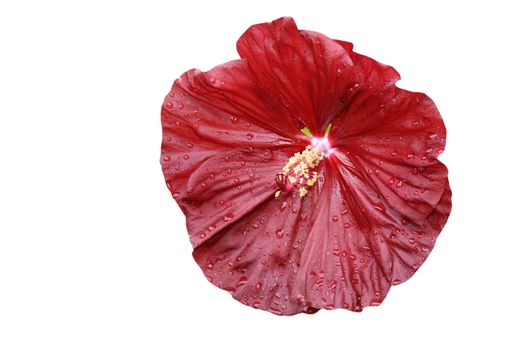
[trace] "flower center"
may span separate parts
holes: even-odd
[[[276,180],[281,189],[275,193],[275,198],[279,197],[283,191],[291,192],[298,192],[300,197],[304,197],[308,193],[308,189],[316,184],[318,177],[318,171],[316,171],[320,162],[331,154],[333,150],[326,135],[322,138],[312,137],[311,142],[302,152],[298,152],[288,159],[287,164],[283,167],[281,172],[276,176]]]

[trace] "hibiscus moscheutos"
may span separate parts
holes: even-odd
[[[207,72],[191,69],[176,80],[162,107],[163,134],[161,164],[168,188],[186,216],[187,229],[194,249],[193,256],[210,282],[231,293],[236,300],[253,307],[284,315],[338,308],[360,311],[366,306],[380,305],[391,287],[410,278],[427,258],[450,213],[451,197],[446,168],[437,158],[445,147],[446,131],[440,115],[431,99],[424,94],[407,91],[394,86],[400,76],[394,69],[353,51],[352,43],[334,40],[315,32],[298,30],[292,18],[281,18],[270,23],[253,25],[238,39],[237,48],[241,58],[218,66]]]

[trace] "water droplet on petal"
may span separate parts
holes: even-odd
[[[339,216],[335,215],[332,217],[332,221],[335,222],[337,222],[339,218],[337,217]]]
[[[284,236],[284,230],[282,229],[277,229],[275,233],[276,237],[280,239],[281,238]]]
[[[166,155],[163,157],[163,161],[167,162],[171,160],[170,156]]]
[[[227,222],[231,221],[234,217],[234,214],[230,213],[228,214],[226,214],[223,219],[223,221]]]
[[[251,141],[249,140],[252,140],[254,137],[254,135],[250,133],[248,133],[246,134],[247,140]]]
[[[377,202],[377,204],[373,206],[376,210],[378,210],[382,212],[386,212],[386,209],[383,204],[379,202],[378,204]]]
[[[186,145],[188,148],[192,148],[193,146],[193,144],[191,143],[187,143]]]
[[[248,281],[247,277],[243,276],[241,276],[237,284],[236,285],[237,288],[244,286],[247,282]]]
[[[174,108],[173,107],[173,106],[172,102],[168,101],[167,103],[166,101],[166,107],[170,109]]]

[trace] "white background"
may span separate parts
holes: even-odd
[[[311,2],[261,1],[256,4],[194,1],[100,2],[13,1],[0,7],[0,349],[302,349],[439,349],[469,347],[526,349],[525,318],[527,313],[525,199],[526,90],[525,11],[513,2],[416,2],[323,1]],[[283,318],[246,307],[207,282],[193,260],[181,212],[167,191],[158,161],[161,141],[160,106],[174,79],[190,68],[210,69],[217,64],[236,58],[235,41],[250,24],[273,20],[286,14],[295,18],[299,27],[354,42],[356,50],[395,67],[403,77],[398,86],[427,93],[438,105],[448,129],[447,148],[441,159],[449,166],[454,210],[428,261],[409,282],[393,288],[382,306],[359,313],[339,310]]]

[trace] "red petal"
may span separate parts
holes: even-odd
[[[231,225],[225,228],[210,240],[194,249],[194,257],[209,280],[217,286],[232,293],[233,297],[242,303],[278,314],[286,315],[315,311],[303,300],[290,292],[300,282],[296,281],[296,274],[311,222],[307,219],[312,213],[313,201],[300,199],[290,194],[283,194],[277,199],[272,198]]]
[[[313,224],[305,245],[292,294],[301,296],[306,303],[315,308],[345,308],[360,312],[364,306],[377,306],[383,301],[389,290],[391,285],[402,283],[414,274],[426,259],[434,245],[436,239],[446,222],[451,208],[451,194],[448,183],[436,208],[421,226],[408,221],[402,216],[379,201],[373,213],[370,208],[370,188],[349,182],[349,178],[338,176],[328,177],[326,185],[317,201],[317,205]],[[335,167],[327,172],[339,172]],[[339,166],[334,163],[331,167]]]
[[[354,177],[359,179],[376,191],[376,195],[382,196],[390,206],[418,224],[422,224],[434,209],[444,191],[448,172],[445,166],[436,159],[445,147],[446,131],[440,115],[432,101],[424,94],[411,92],[391,86],[379,92],[364,91],[355,96],[346,114],[335,120],[333,130],[333,145],[348,156],[343,158],[343,164]]]
[[[224,154],[219,154],[206,159],[193,171],[180,195],[180,205],[186,216],[188,233],[194,248],[198,246],[237,222],[256,209],[269,198],[274,198],[274,194],[277,188],[274,178],[289,158],[287,154],[266,149],[256,149],[252,150],[238,149]]]
[[[305,124],[316,134],[322,134],[329,120],[342,109],[341,100],[349,88],[355,85],[361,78],[358,68],[353,66],[351,58],[338,43],[318,33],[298,30],[293,19],[285,17],[271,22],[251,26],[241,37],[237,44],[238,51],[241,57],[247,59],[261,86],[275,94],[299,121],[300,124]]]
[[[345,41],[335,40],[338,43],[344,48],[349,55],[355,65],[359,66],[362,70],[364,77],[364,84],[363,88],[378,90],[393,84],[400,79],[400,76],[396,70],[392,67],[381,63],[369,57],[357,53],[353,51],[353,44]]]
[[[286,122],[292,118],[286,117],[287,112],[283,106],[254,83],[252,74],[244,61],[238,60],[217,67],[206,73],[194,70],[188,72],[175,82],[170,93],[166,98],[162,110],[163,139],[161,161],[167,184],[174,197],[178,200],[190,177],[201,165],[203,161],[220,153],[239,148],[250,149],[274,149],[297,145],[304,137],[298,130],[297,125]]]

